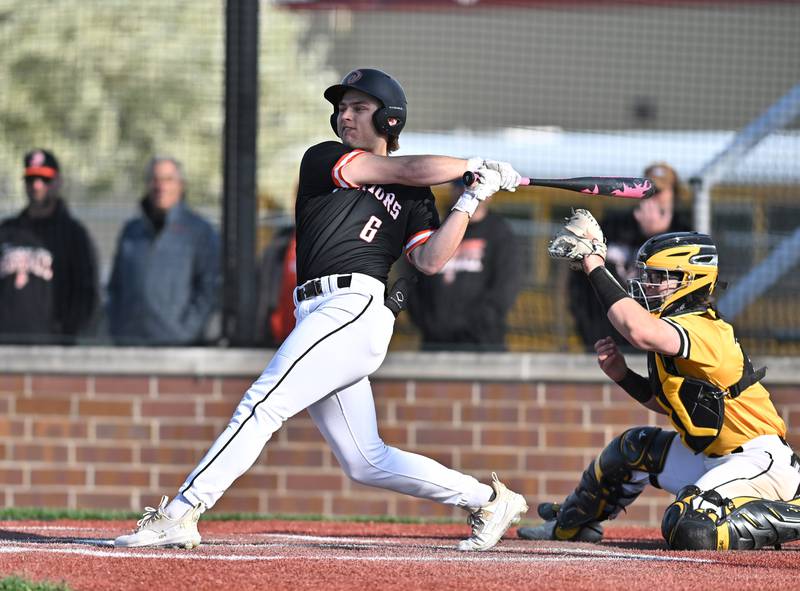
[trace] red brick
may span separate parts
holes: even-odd
[[[0,459],[7,459],[7,445],[4,443],[0,443]]]
[[[198,441],[206,441],[210,444],[221,432],[216,426],[191,424],[182,425],[178,424],[162,424],[159,428],[159,436],[161,440]]]
[[[47,414],[65,416],[70,416],[71,402],[68,398],[54,398],[37,395],[33,398],[28,399],[22,398],[16,400],[16,415],[38,415]]]
[[[314,495],[303,496],[294,494],[286,497],[269,495],[267,507],[269,513],[274,514],[308,515],[313,514],[318,515],[323,513],[324,509],[324,502],[322,496]]]
[[[17,485],[22,484],[23,480],[23,474],[22,470],[18,469],[8,468],[0,468],[0,485]]]
[[[525,383],[497,382],[482,384],[481,391],[481,399],[486,400],[511,401],[536,401],[538,388],[537,383]]]
[[[360,496],[358,498],[334,497],[332,504],[332,512],[337,515],[347,515],[382,516],[389,513],[389,505],[388,500],[378,499],[366,499]]]
[[[771,399],[776,406],[786,404],[797,404],[798,400],[800,400],[800,386],[769,386],[768,390],[769,390]]]
[[[453,518],[456,511],[454,508],[447,505],[426,500],[409,498],[401,495],[396,501],[398,515],[409,518],[441,519],[448,518]],[[458,516],[465,519],[466,514],[462,511],[458,509]],[[464,525],[464,537],[468,537],[469,533],[468,527]]]
[[[409,445],[409,427],[405,425],[399,426],[384,426],[384,424],[379,424],[379,433],[382,438],[387,444],[401,448]]]
[[[104,416],[131,417],[133,413],[133,403],[129,401],[95,400],[81,400],[79,403],[79,415],[84,417],[95,416]]]
[[[545,390],[545,400],[550,404],[562,404],[566,402],[597,402],[602,400],[602,384],[571,384],[547,383]]]
[[[257,489],[260,491],[271,491],[278,487],[278,478],[277,474],[263,473],[258,473],[255,468],[247,472],[235,482],[235,487],[242,490],[249,489]]]
[[[451,403],[437,404],[427,401],[423,403],[409,404],[400,403],[396,406],[396,415],[398,421],[453,422],[453,408]]]
[[[245,394],[254,382],[254,379],[250,378],[224,378],[220,380],[221,391],[223,395],[227,397],[237,395],[239,399]]]
[[[502,446],[525,447],[538,447],[539,437],[538,429],[535,427],[513,428],[509,427],[503,428],[483,428],[480,432],[480,442],[481,446]]]
[[[416,440],[418,444],[427,445],[457,445],[464,446],[473,445],[473,433],[471,429],[448,428],[416,428]]]
[[[143,447],[141,451],[141,462],[148,464],[157,464],[194,465],[201,459],[204,454],[205,450],[201,451],[193,448],[168,446],[160,446],[158,447]]]
[[[60,485],[68,486],[85,485],[87,482],[87,477],[85,469],[75,469],[59,468],[58,470],[48,469],[32,469],[30,477],[32,486]]]
[[[407,382],[403,381],[377,381],[372,383],[372,389],[374,397],[377,401],[382,400],[405,400],[407,396]]]
[[[35,396],[43,394],[84,394],[87,392],[88,380],[87,376],[59,375],[33,375],[31,378],[31,389]]]
[[[23,461],[34,461],[56,463],[63,463],[67,461],[68,457],[67,447],[63,445],[43,444],[35,444],[15,443],[13,447],[13,459]]]
[[[262,512],[258,494],[245,492],[231,489],[216,503],[213,509],[214,513],[257,513]]]
[[[148,487],[150,484],[150,474],[149,470],[137,470],[126,467],[123,469],[100,469],[95,471],[94,481],[96,486],[127,486]]]
[[[0,396],[0,414],[10,414],[11,402],[10,397]]]
[[[96,376],[94,379],[94,392],[101,394],[140,395],[147,395],[150,391],[150,378],[145,376],[127,376],[115,375],[113,376]]]
[[[534,407],[530,407],[525,410],[525,422],[534,428],[538,425],[544,424],[565,425],[572,425],[579,426],[582,422],[583,413],[581,408],[575,406],[567,407],[552,405],[554,406]]]
[[[317,492],[324,491],[340,491],[343,487],[344,475],[340,473],[330,474],[308,473],[310,474],[288,474],[286,478],[286,487],[288,490],[307,491],[313,491]]]
[[[156,478],[156,487],[160,490],[168,491],[169,490],[177,490],[185,481],[191,470],[194,466],[183,469],[177,470],[161,467],[158,468]]]
[[[575,428],[567,429],[559,429],[548,427],[545,433],[545,446],[557,448],[587,448],[600,450],[607,443],[604,433],[600,431],[588,431]]]
[[[265,453],[262,455],[264,464],[271,466],[290,466],[319,467],[323,465],[323,448],[306,449],[296,447],[284,448],[267,444]]]
[[[416,383],[415,396],[416,400],[448,400],[452,401],[457,400],[470,400],[472,397],[472,383],[468,382],[455,382],[421,381]]]
[[[492,471],[493,470],[504,470],[508,471],[518,469],[519,465],[519,461],[517,454],[511,453],[464,452],[461,452],[461,458],[460,467],[468,472],[480,470]]]
[[[158,401],[144,400],[141,404],[141,416],[146,417],[154,417],[158,418],[165,417],[178,417],[190,419],[196,417],[196,406],[194,400],[189,397],[185,400],[167,401]]]
[[[202,407],[201,416],[207,418],[231,419],[232,415],[236,408],[236,403],[232,403],[228,401],[214,402],[205,399],[202,403]]]
[[[23,420],[17,420],[4,417],[0,417],[0,437],[13,437],[18,438],[24,435],[25,425]]]
[[[553,453],[556,450],[545,450],[540,452],[534,451],[527,451],[525,459],[525,469],[533,471],[574,472],[581,473],[587,464],[582,455],[568,454],[570,455]]]
[[[209,395],[212,394],[214,389],[214,380],[210,378],[184,377],[171,377],[159,376],[157,380],[157,390],[160,395],[169,394]]]
[[[16,394],[21,394],[24,390],[24,386],[25,376],[22,374],[12,374],[2,373],[0,376],[0,392]]]
[[[66,492],[51,492],[32,491],[28,492],[13,492],[13,505],[15,508],[28,507],[34,507],[38,509],[45,507],[68,507],[68,497]]]
[[[648,410],[640,406],[634,406],[630,405],[626,408],[622,407],[612,408],[590,408],[589,423],[595,426],[608,425],[608,426],[619,425],[622,430],[632,426],[648,424],[649,413]]]
[[[556,477],[549,476],[541,479],[544,481],[544,495],[551,496],[558,500],[562,499],[567,495],[572,492],[579,483],[580,473],[574,476]]]
[[[465,406],[461,412],[462,421],[468,423],[514,423],[518,422],[520,414],[520,409],[516,406]]]
[[[120,493],[80,493],[76,495],[76,504],[78,509],[109,510],[117,510],[126,509],[130,504],[131,500],[129,491]]]
[[[35,438],[56,438],[85,439],[88,433],[88,429],[84,419],[79,419],[75,420],[54,418],[38,417],[33,421],[32,428],[32,433]]]
[[[297,443],[324,443],[324,439],[312,422],[293,421],[284,426],[287,432],[287,437],[290,442]]]
[[[153,429],[150,424],[141,424],[124,422],[122,423],[97,423],[95,427],[95,435],[97,439],[124,440],[131,440],[150,441],[152,438],[152,433]]]
[[[133,450],[129,447],[99,446],[77,446],[76,451],[77,462],[85,463],[103,463],[128,464],[132,462],[133,458]]]

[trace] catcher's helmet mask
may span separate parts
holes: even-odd
[[[407,103],[405,94],[400,84],[389,75],[380,70],[363,68],[352,71],[344,76],[340,84],[330,86],[324,93],[324,97],[332,104],[334,109],[330,119],[331,126],[334,132],[338,136],[337,122],[339,102],[347,90],[354,89],[373,97],[381,103],[381,107],[373,113],[373,124],[378,132],[385,135],[397,137],[401,132],[405,124],[407,115]]]
[[[629,281],[629,294],[650,312],[660,317],[686,311],[700,305],[706,305],[717,283],[718,275],[718,262],[716,248],[709,235],[696,232],[674,232],[655,236],[646,241],[638,251],[636,265],[639,275]],[[669,282],[669,286],[665,289],[664,282]]]

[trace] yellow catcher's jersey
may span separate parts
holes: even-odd
[[[704,380],[725,391],[741,379],[745,368],[744,354],[734,336],[732,326],[718,317],[712,308],[669,317],[663,319],[678,329],[682,344],[680,354],[665,360],[674,362],[672,369],[682,376]],[[703,452],[707,455],[723,455],[729,453],[747,441],[762,435],[773,434],[785,437],[786,431],[785,423],[777,413],[768,392],[759,381],[744,390],[737,398],[724,397],[724,420],[718,436]],[[656,397],[659,403],[666,411],[683,441],[687,442],[687,431],[694,427],[688,417],[688,412],[678,395],[681,379],[676,379],[665,369],[662,357],[651,353],[648,365],[651,383],[657,386]],[[691,435],[709,435],[700,431]]]

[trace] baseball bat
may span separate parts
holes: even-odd
[[[656,187],[650,179],[642,177],[579,177],[563,179],[540,179],[523,177],[519,185],[539,186],[563,189],[587,194],[636,199],[642,199],[650,197],[656,193]],[[470,186],[475,182],[477,173],[468,171],[463,174],[462,180],[466,186]]]

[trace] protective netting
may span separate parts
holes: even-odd
[[[696,205],[687,182],[736,140],[737,133],[769,110],[798,84],[800,8],[796,2],[577,2],[361,0],[357,2],[260,4],[260,96],[258,173],[261,237],[264,244],[291,210],[300,154],[310,142],[332,137],[322,90],[355,66],[379,67],[401,80],[409,99],[409,118],[398,153],[439,153],[509,160],[525,175],[540,177],[641,175],[648,163],[664,160],[677,170],[683,190],[677,204],[690,222]],[[35,145],[53,149],[61,162],[67,200],[98,244],[102,281],[106,281],[120,226],[134,211],[143,192],[142,170],[154,154],[172,154],[186,165],[190,203],[219,226],[221,194],[225,32],[224,3],[211,1],[0,0],[0,73],[0,215],[11,215],[26,203],[21,177],[22,154]],[[730,284],[724,307],[751,354],[800,352],[799,252],[791,240],[800,225],[800,134],[795,117],[742,154],[710,188],[712,234],[719,247],[722,279]],[[492,207],[512,221],[513,237],[522,251],[522,290],[510,315],[509,346],[512,350],[583,351],[568,300],[569,271],[547,259],[545,244],[572,207],[588,207],[600,221],[613,211],[631,210],[636,203],[528,187],[496,198]],[[416,331],[405,318],[400,324],[394,348],[415,347]],[[750,273],[764,260],[766,268]]]

